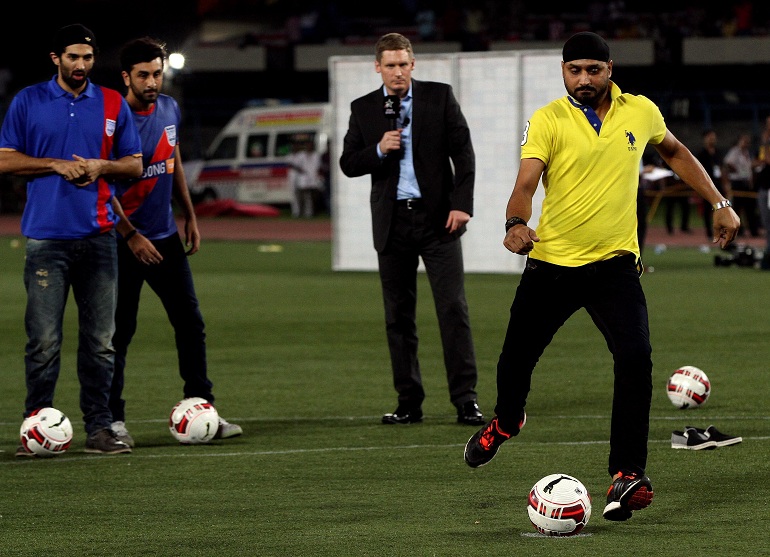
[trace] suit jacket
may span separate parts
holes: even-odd
[[[449,210],[460,210],[472,215],[475,174],[475,156],[467,123],[450,85],[442,83],[412,80],[412,139],[414,171],[430,221],[442,242],[457,239],[465,232],[465,226],[450,235],[445,227]],[[355,177],[370,174],[372,187],[370,196],[373,230],[374,247],[379,253],[386,247],[395,211],[400,157],[400,152],[389,153],[382,161],[377,154],[377,145],[385,132],[390,129],[390,121],[385,118],[383,112],[384,97],[382,87],[353,101],[351,105],[351,115],[340,161],[340,168],[346,176]]]

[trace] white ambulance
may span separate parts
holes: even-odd
[[[323,154],[328,150],[331,127],[331,105],[326,103],[314,103],[244,108],[238,112],[214,139],[202,160],[185,161],[184,166],[190,192],[196,201],[206,201],[228,199],[243,203],[255,203],[275,205],[290,204],[294,198],[287,156],[296,150],[297,146],[312,142],[317,150]]]

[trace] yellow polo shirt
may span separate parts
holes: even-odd
[[[659,144],[667,132],[663,117],[656,105],[646,97],[622,93],[617,85],[610,81],[611,106],[603,122],[599,123],[592,109],[578,104],[567,95],[533,112],[522,141],[521,159],[537,158],[547,165],[542,177],[545,193],[541,215],[536,231],[540,238],[529,255],[533,258],[562,266],[575,267],[629,253],[640,255],[637,237],[636,201],[639,182],[640,161],[647,144]],[[593,115],[593,124],[585,114]]]

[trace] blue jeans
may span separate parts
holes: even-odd
[[[108,404],[114,361],[112,342],[116,299],[117,260],[115,246],[115,235],[112,231],[98,236],[75,240],[41,240],[27,239],[24,281],[27,293],[25,324],[28,339],[25,355],[27,396],[25,404],[25,417],[39,407],[54,406],[54,394],[61,367],[62,328],[65,309],[71,287],[78,310],[79,332],[77,354],[77,371],[80,384],[80,404],[87,434],[110,426],[112,419]]]
[[[652,397],[652,361],[647,308],[634,255],[626,255],[575,268],[562,267],[529,258],[510,310],[510,320],[497,367],[497,405],[495,409],[503,430],[516,434],[531,386],[532,373],[539,359],[555,334],[568,318],[581,308],[585,308],[604,338],[613,358],[614,381],[608,471],[612,475],[619,471],[643,474],[646,468],[650,410]]]
[[[204,323],[195,291],[191,269],[181,239],[177,233],[169,237],[151,241],[164,258],[160,264],[146,265],[139,262],[123,240],[118,241],[119,276],[118,281],[118,302],[115,316],[116,328],[113,340],[115,351],[115,369],[109,405],[115,421],[125,421],[125,400],[121,398],[125,380],[124,373],[128,347],[136,331],[141,290],[145,281],[158,296],[165,309],[170,322],[174,330],[180,375],[184,382],[184,397],[201,397],[213,403],[212,382],[208,379]]]

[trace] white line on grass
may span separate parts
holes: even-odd
[[[62,458],[61,462],[102,461],[106,458],[110,458],[122,463],[130,464],[130,460],[137,459],[190,458],[209,458],[280,455],[364,451],[432,449],[464,447],[464,444],[414,444],[412,445],[353,447],[329,447],[325,448],[258,451],[233,451],[213,453],[195,454],[189,451],[190,447],[180,448],[180,452],[173,454],[142,454],[143,448],[135,449],[131,455],[86,455],[75,457]],[[596,440],[592,441],[536,442],[519,441],[518,444],[529,445],[588,446],[609,444],[607,440]],[[46,459],[28,458],[5,462],[0,462],[0,465],[19,464],[37,462],[43,460],[53,460],[54,459]],[[744,441],[770,441],[770,436],[760,436],[758,437],[743,437]],[[667,443],[671,441],[655,439],[648,442],[652,443]]]

